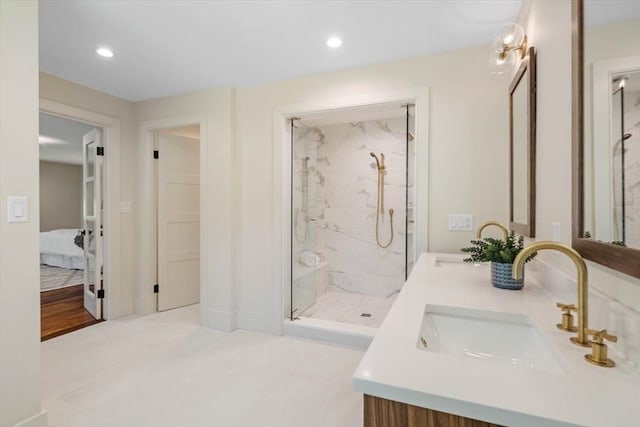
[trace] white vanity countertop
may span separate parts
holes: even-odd
[[[575,334],[556,329],[562,316],[552,297],[536,284],[526,281],[523,290],[513,291],[494,288],[490,282],[490,271],[487,265],[476,267],[470,264],[436,263],[441,258],[464,258],[460,255],[427,253],[422,255],[354,374],[354,390],[370,395],[498,424],[513,426],[557,426],[570,425],[628,427],[640,426],[640,376],[637,371],[621,362],[611,350],[609,356],[619,364],[613,368],[604,368],[588,364],[583,357],[592,350],[574,345],[568,339]],[[426,304],[450,306],[526,315],[533,321],[566,364],[566,373],[553,373],[468,357],[422,350],[417,347]],[[601,325],[588,325],[595,330]]]

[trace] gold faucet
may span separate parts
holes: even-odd
[[[501,229],[504,235],[504,237],[505,241],[508,237],[509,232],[507,228],[501,224],[495,221],[488,221],[479,226],[479,227],[477,231],[477,238],[480,239],[482,234],[483,229],[489,226],[495,226]]]
[[[532,244],[524,248],[516,257],[513,263],[512,275],[515,280],[522,278],[525,261],[532,253],[541,250],[549,249],[556,250],[565,254],[572,260],[577,269],[578,303],[577,308],[578,316],[577,337],[572,337],[571,340],[574,344],[586,347],[591,347],[591,341],[587,339],[588,325],[588,276],[586,264],[581,256],[573,249],[558,242],[550,241],[541,241]]]

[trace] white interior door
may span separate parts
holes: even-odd
[[[200,212],[199,139],[161,134],[158,139],[159,155],[158,168],[158,310],[166,310],[199,302],[200,288]]]
[[[102,319],[103,284],[102,277],[102,262],[103,258],[102,247],[102,158],[100,132],[95,129],[83,136],[83,207],[84,259],[84,307],[97,319]]]

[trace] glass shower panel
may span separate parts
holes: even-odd
[[[623,241],[624,229],[624,199],[623,182],[624,170],[622,167],[624,155],[622,148],[624,127],[623,122],[623,105],[624,95],[623,97],[624,88],[621,88],[612,94],[612,112],[613,144],[612,159],[613,201],[613,232],[612,236],[614,241]]]
[[[415,126],[415,106],[409,104],[406,108],[406,124],[407,128],[406,151],[406,231],[406,246],[405,251],[406,261],[405,280],[411,272],[415,262],[416,256],[415,222],[416,194],[415,182],[416,178],[416,149]]]
[[[314,304],[318,295],[318,289],[316,275],[321,262],[316,250],[316,186],[317,180],[315,167],[317,155],[316,142],[311,131],[298,120],[292,119],[290,124],[292,155],[291,163],[292,167],[291,172],[292,180],[291,197],[291,316],[292,320]]]

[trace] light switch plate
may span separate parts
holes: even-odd
[[[473,231],[473,216],[469,214],[452,214],[448,216],[448,227],[449,231]]]
[[[29,218],[29,202],[28,197],[23,197],[9,196],[7,205],[8,209],[7,216],[7,222],[11,223],[28,222]]]

